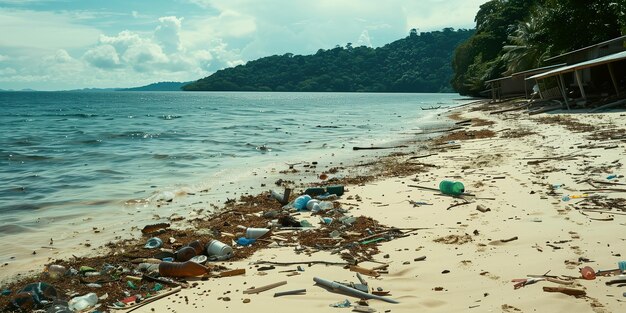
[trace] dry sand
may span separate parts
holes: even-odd
[[[375,257],[376,261],[390,263],[388,273],[377,278],[366,277],[370,286],[392,291],[388,296],[401,302],[397,305],[370,299],[369,306],[382,312],[626,312],[626,300],[623,288],[604,285],[611,277],[599,277],[594,280],[575,279],[570,288],[586,290],[587,297],[577,298],[563,294],[543,292],[542,287],[560,285],[543,280],[514,290],[511,280],[548,273],[560,277],[580,277],[579,268],[588,265],[597,270],[616,269],[618,260],[626,260],[626,216],[579,211],[581,198],[563,202],[563,195],[578,195],[593,187],[580,181],[587,179],[605,181],[608,174],[621,174],[625,151],[625,140],[589,140],[587,136],[605,129],[626,129],[624,112],[596,114],[546,114],[530,117],[522,112],[494,115],[466,108],[462,108],[462,118],[478,118],[495,121],[494,125],[474,126],[468,130],[491,129],[498,137],[459,141],[461,148],[441,151],[436,156],[413,160],[438,166],[430,172],[409,177],[393,177],[349,188],[348,196],[360,195],[361,201],[341,199],[344,207],[352,207],[353,214],[369,216],[387,225],[402,228],[426,227],[410,236],[379,244],[381,253]],[[353,303],[359,299],[328,291],[314,284],[313,277],[358,283],[355,273],[338,266],[312,265],[295,277],[278,271],[292,269],[296,266],[277,267],[261,277],[251,263],[260,260],[287,262],[320,260],[341,262],[338,256],[320,252],[310,256],[296,255],[291,247],[259,251],[247,261],[228,265],[248,269],[245,276],[203,281],[196,287],[142,308],[137,312],[206,312],[287,312],[342,311],[328,306],[348,298]],[[436,188],[442,178],[464,182],[467,191],[478,196],[468,204],[447,208],[462,201],[408,185],[416,185]],[[581,124],[595,125],[592,131],[573,132],[560,123],[546,124],[546,117],[562,116],[564,122],[575,118]],[[242,289],[287,280],[288,284],[256,295],[243,295]],[[274,292],[306,288],[306,294],[273,298]],[[569,159],[550,160],[530,166],[525,158],[549,158],[576,155]],[[514,135],[511,129],[537,133],[517,138],[501,138],[502,134]],[[601,193],[585,193],[623,199],[625,192]],[[612,207],[614,212],[626,213],[626,207]],[[475,210],[478,204],[491,210],[486,212]],[[433,204],[414,206],[408,200]],[[600,145],[592,148],[576,148],[587,144]],[[362,263],[363,267],[375,267],[377,263]],[[564,185],[550,193],[552,185]],[[578,258],[588,258],[591,262],[581,263]],[[611,182],[626,182],[622,177]],[[414,260],[426,255],[424,262]],[[500,242],[513,237],[518,240]]]
[[[594,187],[582,181],[591,180],[608,182],[608,174],[623,174],[626,126],[623,112],[592,114],[543,114],[531,117],[521,111],[491,116],[484,105],[474,104],[456,110],[458,119],[475,119],[467,131],[493,130],[495,137],[442,143],[452,146],[460,143],[460,148],[422,151],[423,142],[404,150],[407,154],[396,157],[402,160],[433,165],[428,172],[406,177],[391,177],[348,188],[348,192],[338,201],[354,215],[369,216],[383,224],[400,228],[425,228],[409,236],[378,244],[381,252],[372,261],[358,264],[368,269],[388,262],[388,271],[376,278],[363,276],[373,288],[380,287],[391,292],[388,297],[401,302],[394,304],[369,299],[369,306],[380,312],[626,312],[626,302],[623,287],[605,285],[612,277],[599,277],[594,280],[575,279],[569,287],[586,291],[587,296],[578,298],[559,293],[545,293],[541,287],[562,285],[542,280],[515,290],[513,280],[546,273],[565,279],[580,277],[579,267],[590,266],[597,270],[615,269],[619,261],[626,260],[626,215],[580,211],[588,197],[562,201],[564,195],[607,196],[604,200],[626,198],[626,192],[583,192]],[[354,273],[340,266],[301,265],[304,270],[295,275],[283,271],[296,269],[296,265],[280,266],[268,271],[258,271],[257,261],[294,262],[326,261],[343,262],[339,255],[323,252],[296,254],[293,247],[262,249],[244,261],[221,263],[231,268],[246,268],[246,275],[197,281],[193,287],[139,308],[134,312],[323,312],[352,310],[328,307],[346,299],[356,305],[357,298],[330,291],[314,284],[313,277],[343,282],[359,282]],[[466,198],[468,202],[411,186],[436,187],[443,178],[465,183],[466,191],[477,196]],[[286,280],[286,285],[257,294],[243,294],[243,290]],[[306,288],[306,294],[273,298],[274,292]],[[616,130],[611,136],[623,136],[619,139],[589,140],[590,135],[606,136],[608,130]],[[626,205],[608,205],[612,212],[626,214]],[[438,153],[428,157],[408,160],[416,154]],[[597,187],[626,189],[626,186],[601,186]],[[411,200],[431,204],[413,206]],[[490,210],[485,212],[477,210],[478,204]],[[626,183],[623,177],[609,182]]]

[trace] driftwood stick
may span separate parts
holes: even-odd
[[[274,297],[278,297],[286,295],[294,295],[306,293],[306,289],[296,289],[298,290],[293,290],[281,292],[278,292],[274,294]]]
[[[606,286],[607,285],[611,286],[609,285],[617,284],[626,283],[626,278],[619,278],[621,279],[616,279],[606,282]]]
[[[470,202],[459,202],[461,203],[457,203],[453,204],[446,209],[448,210],[452,209],[451,208],[459,206],[464,205],[470,204]]]
[[[399,146],[383,147],[373,147],[375,146],[369,147],[353,147],[353,150],[371,150],[388,149],[401,148],[405,148],[409,146],[403,145],[397,145]]]
[[[433,191],[440,192],[440,190],[436,188],[422,186],[414,185],[408,185],[406,186],[420,189],[429,190]]]
[[[253,288],[249,289],[243,291],[244,294],[253,294],[258,293],[272,289],[283,285],[287,284],[287,281],[283,281],[279,282],[263,286],[257,288]]]
[[[317,261],[311,261],[289,262],[282,262],[262,261],[258,261],[253,263],[254,264],[264,264],[273,265],[284,266],[308,264],[316,264],[335,265],[342,266],[351,265],[350,263],[344,262],[339,262]]]
[[[626,192],[626,189],[616,188],[598,188],[596,189],[589,189],[581,190],[581,192]]]
[[[579,210],[583,210],[589,212],[602,213],[620,215],[626,215],[626,213],[624,212],[616,212],[604,210],[598,209],[592,209],[582,208]]]
[[[582,290],[569,288],[561,287],[543,287],[544,292],[558,292],[577,297],[581,297],[586,295],[586,291]]]
[[[514,237],[513,237],[506,239],[502,239],[499,241],[504,243],[516,240],[518,240],[518,237],[516,236]]]
[[[566,285],[571,285],[575,282],[573,281],[568,281],[555,278],[549,277],[547,277],[546,280],[547,281],[559,284]]]
[[[358,266],[354,265],[349,267],[350,271],[351,271],[363,274],[369,276],[374,277],[378,277],[381,275],[377,271],[365,268]]]
[[[419,159],[420,158],[424,158],[432,156],[437,155],[437,153],[431,153],[431,154],[416,156],[411,157],[407,160]]]
[[[593,180],[591,182],[600,184],[609,185],[615,185],[626,186],[626,184],[622,183],[608,182]],[[587,181],[588,183],[590,182],[588,181]],[[596,188],[595,185],[594,188]]]

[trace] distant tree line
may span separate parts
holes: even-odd
[[[485,81],[513,73],[546,65],[544,59],[614,38],[626,33],[626,0],[492,0],[482,4],[475,18],[476,30],[472,37],[456,49],[453,62],[454,76],[452,84],[456,91],[464,95],[479,95],[485,88]]]
[[[450,82],[454,74],[451,64],[453,54],[457,46],[468,39],[475,32],[471,30],[446,28],[440,31],[422,32],[412,29],[408,37],[396,41],[379,48],[371,48],[363,46],[354,47],[349,43],[344,47],[338,46],[328,50],[321,49],[312,55],[296,55],[289,53],[261,58],[236,67],[220,70],[209,76],[184,86],[182,89],[188,91],[277,91],[338,92],[453,92]]]

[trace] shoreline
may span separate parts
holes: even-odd
[[[348,187],[348,192],[336,203],[356,216],[366,216],[389,227],[404,228],[427,228],[375,246],[380,252],[368,261],[359,262],[360,267],[373,268],[377,262],[389,263],[388,273],[368,281],[390,291],[402,304],[394,305],[372,300],[369,304],[380,311],[409,312],[419,308],[440,312],[461,312],[473,308],[511,312],[537,309],[542,312],[573,310],[577,312],[616,312],[622,305],[617,288],[604,287],[607,278],[599,277],[593,281],[572,280],[572,287],[586,290],[588,297],[578,299],[558,293],[551,294],[541,291],[541,285],[549,286],[542,281],[514,291],[510,280],[550,271],[561,279],[578,276],[577,267],[590,265],[596,269],[616,268],[616,262],[624,259],[619,250],[625,239],[621,238],[626,218],[616,214],[609,221],[604,213],[578,211],[572,201],[563,202],[560,196],[588,189],[578,178],[584,176],[583,166],[598,171],[619,171],[624,153],[624,141],[610,141],[615,148],[604,146],[578,149],[602,149],[603,154],[596,157],[573,154],[570,148],[580,141],[589,145],[602,139],[589,140],[587,136],[623,132],[626,127],[617,123],[620,113],[604,113],[584,116],[545,114],[531,118],[519,111],[496,116],[480,110],[488,105],[472,104],[456,110],[458,118],[471,118],[484,126],[470,126],[441,139],[415,143],[392,152],[372,166],[375,172],[382,163],[382,177],[344,180],[359,183]],[[230,268],[246,268],[245,276],[198,281],[198,285],[182,292],[194,304],[164,299],[140,308],[138,312],[155,310],[201,311],[203,306],[246,310],[251,305],[260,312],[283,311],[305,300],[307,307],[321,309],[346,298],[312,285],[312,274],[327,279],[356,281],[353,272],[337,267],[309,266],[299,275],[286,277],[279,267],[261,276],[251,262],[272,258],[279,261],[310,260],[303,255],[295,255],[293,245],[259,250],[246,259],[220,263]],[[249,296],[239,294],[252,279],[257,286],[280,280],[289,280],[289,289],[307,288],[306,296],[282,297],[278,309],[269,293]],[[478,196],[467,203],[408,186],[417,185],[435,188],[441,179],[463,180],[467,190]],[[341,262],[339,255],[312,251],[310,258]],[[250,201],[269,206],[276,205],[258,197],[250,197]],[[210,298],[200,298],[197,293],[212,289]],[[547,161],[535,164],[523,157],[537,157]],[[411,159],[412,156],[422,156],[428,143],[430,156]],[[569,132],[568,128],[579,130],[589,125],[586,132]],[[478,204],[491,210],[483,212],[475,209]],[[431,204],[413,206],[409,200]],[[223,294],[231,294],[232,301],[224,301]],[[561,159],[549,159],[555,156],[566,156]],[[253,299],[245,304],[241,298]],[[425,261],[416,261],[425,254]],[[597,172],[593,179],[601,180]],[[612,194],[608,199],[620,199]],[[556,189],[550,186],[564,184]],[[607,298],[606,293],[617,294]]]
[[[104,211],[101,216],[98,210],[105,207],[93,207],[88,203],[77,203],[77,206],[84,207],[81,211],[63,210],[62,217],[50,216],[39,218],[26,226],[33,228],[33,234],[26,231],[16,234],[8,234],[4,236],[2,264],[9,263],[12,274],[16,272],[24,273],[34,268],[40,267],[51,258],[62,258],[71,257],[69,252],[91,255],[98,252],[93,249],[111,241],[138,237],[134,227],[151,223],[164,222],[184,216],[198,217],[197,212],[204,208],[204,212],[222,205],[228,198],[236,198],[244,194],[254,194],[264,191],[273,186],[275,181],[280,178],[297,182],[304,177],[304,182],[315,182],[321,171],[336,167],[343,167],[353,160],[356,165],[366,159],[370,162],[381,152],[356,153],[347,145],[342,157],[333,150],[322,147],[309,156],[297,157],[292,161],[303,163],[295,168],[301,171],[297,173],[283,173],[288,169],[287,165],[278,160],[270,164],[256,166],[246,159],[245,170],[233,170],[212,174],[193,181],[193,185],[182,185],[176,184],[159,186],[156,190],[145,187],[146,199],[141,196],[133,200],[132,196],[115,201],[110,207],[113,214]],[[4,270],[0,276],[0,282],[5,281],[5,276],[11,274]],[[47,228],[54,236],[38,231]],[[53,208],[44,210],[51,211],[42,215],[54,214]],[[410,125],[419,126],[419,122],[413,121]],[[371,144],[369,142],[360,142],[354,145]],[[172,202],[167,202],[169,196],[173,196]],[[457,103],[461,100],[454,99],[451,103]],[[48,245],[52,237],[54,245]],[[161,197],[166,201],[156,201]],[[407,138],[411,135],[400,135]],[[370,136],[362,138],[368,140]],[[365,159],[361,155],[366,154]]]

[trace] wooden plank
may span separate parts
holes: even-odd
[[[359,266],[351,266],[349,267],[350,271],[356,272],[361,274],[373,277],[379,277],[380,275],[377,271],[369,269],[364,268]]]
[[[243,291],[243,294],[254,294],[269,290],[287,284],[287,281],[283,281],[279,282],[263,286],[257,288],[253,288],[249,289]]]

